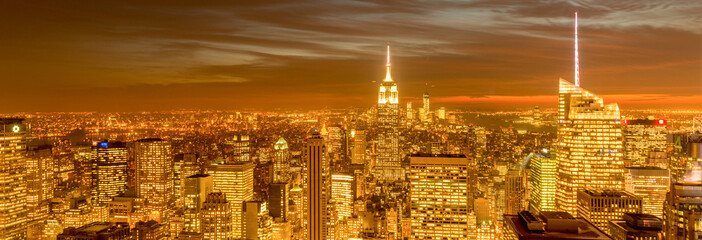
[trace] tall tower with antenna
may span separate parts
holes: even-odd
[[[574,31],[574,53],[575,51],[574,58],[575,69],[574,72],[574,80],[575,86],[579,87],[580,86],[579,73],[579,65],[578,36],[578,18],[577,11],[575,12]]]
[[[428,90],[428,83],[425,83],[425,92],[423,95],[423,99],[424,117],[424,121],[426,122],[430,122],[430,115],[431,117],[430,110],[430,100]]]
[[[378,136],[378,155],[376,161],[376,165],[373,172],[377,179],[388,181],[404,180],[404,174],[402,170],[399,148],[399,122],[400,117],[399,112],[399,94],[396,83],[391,77],[390,48],[388,42],[387,49],[386,76],[381,83],[379,89],[377,111],[377,121],[379,133]]]

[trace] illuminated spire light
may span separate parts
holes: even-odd
[[[578,88],[580,86],[579,73],[579,65],[578,46],[578,32],[577,34],[578,25],[577,10],[575,13],[575,21],[574,25],[575,33],[575,78],[575,84]]]
[[[391,72],[390,66],[391,68],[390,57],[390,50],[389,41],[387,44],[387,55],[386,72],[386,77],[384,80],[384,82],[391,82],[393,81],[391,77],[390,70]]]

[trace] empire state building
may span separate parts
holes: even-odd
[[[378,142],[378,155],[376,161],[376,165],[373,172],[377,179],[387,181],[391,181],[404,180],[404,174],[401,165],[399,146],[399,132],[398,128],[399,124],[399,94],[396,83],[391,77],[390,51],[388,44],[387,51],[386,76],[380,85],[379,89],[377,110]]]

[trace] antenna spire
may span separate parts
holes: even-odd
[[[391,43],[387,42],[387,55],[386,72],[386,77],[384,80],[385,82],[389,82],[393,81],[391,77],[390,70],[391,72],[390,66],[391,68],[390,57],[390,44]]]
[[[579,71],[579,63],[578,44],[578,31],[577,33],[578,27],[578,22],[577,11],[575,11],[575,21],[574,25],[575,35],[574,41],[575,43],[575,61],[574,59],[575,65],[575,84],[578,88],[580,86]]]

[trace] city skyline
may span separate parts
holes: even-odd
[[[222,3],[208,7],[179,3],[167,5],[148,3],[79,5],[18,3],[2,9],[4,18],[25,24],[6,25],[7,38],[0,39],[5,54],[4,86],[12,90],[0,96],[0,100],[14,102],[0,108],[0,112],[69,111],[143,111],[189,109],[219,110],[260,109],[300,109],[368,107],[374,104],[370,99],[383,75],[384,43],[390,41],[393,47],[393,75],[398,83],[401,104],[411,101],[419,105],[427,82],[434,106],[493,108],[540,106],[556,107],[558,77],[573,81],[572,12],[580,12],[580,72],[583,87],[599,93],[608,102],[616,102],[626,108],[699,108],[702,72],[699,68],[702,31],[697,28],[701,21],[697,14],[700,2],[678,1],[657,4],[596,2],[589,4],[569,1],[537,4],[477,1],[462,3],[446,1],[428,5],[413,1],[393,2],[335,2],[322,4],[312,1],[296,3]]]

